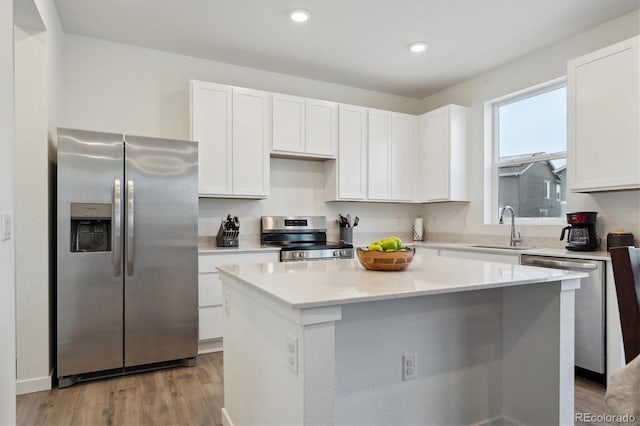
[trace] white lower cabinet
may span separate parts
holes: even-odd
[[[198,278],[199,290],[199,353],[213,352],[222,350],[222,345],[224,306],[224,300],[220,278],[216,268],[220,265],[279,262],[279,251],[258,251],[242,253],[225,252],[215,253],[199,253],[199,274]]]
[[[199,273],[199,306],[215,306],[222,305],[223,301],[221,289],[221,282],[218,273]]]
[[[223,313],[223,306],[208,306],[208,307],[199,307],[199,340],[203,341],[222,337]],[[223,348],[220,344],[220,350]]]

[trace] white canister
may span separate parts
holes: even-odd
[[[423,241],[424,239],[424,228],[422,216],[418,215],[415,220],[413,228],[413,240],[416,241]]]

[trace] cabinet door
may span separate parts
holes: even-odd
[[[339,105],[338,155],[337,162],[338,198],[350,200],[364,200],[366,196],[366,179],[367,143],[367,109],[359,107],[346,105]]]
[[[421,169],[425,171],[425,175],[422,179],[422,201],[436,201],[449,199],[450,193],[450,160],[449,142],[450,138],[449,123],[449,110],[445,107],[423,115],[421,118],[421,124],[420,128],[423,132],[420,136],[421,151],[424,153],[423,162]]]
[[[199,334],[198,338],[200,341],[224,337],[223,336],[223,320],[224,306],[212,306],[199,308]]]
[[[639,38],[637,37],[614,45],[570,62],[568,66],[568,144],[569,162],[567,170],[573,178],[568,182],[572,191],[579,192],[640,188],[640,135],[639,131],[640,113]]]
[[[281,151],[299,153],[305,152],[305,99],[298,97],[278,94],[274,94],[272,103],[273,107],[273,136],[272,145],[274,151]]]
[[[198,306],[201,307],[222,305],[223,301],[222,295],[221,282],[218,273],[206,273],[198,275]]]
[[[392,116],[391,112],[369,109],[368,120],[368,198],[374,200],[389,200],[391,196],[390,169],[391,143],[391,132]]]
[[[270,133],[269,122],[270,117],[269,110],[269,94],[265,92],[247,89],[233,88],[233,191],[234,195],[254,197],[267,197],[269,189],[269,137]]]
[[[190,139],[199,142],[198,150],[199,168],[199,195],[227,195],[232,193],[232,90],[229,86],[197,81],[191,81],[190,86],[190,130]]]
[[[411,201],[414,197],[414,188],[416,179],[414,166],[416,157],[416,149],[417,117],[411,115],[394,113],[392,117],[391,170],[390,168],[391,186],[391,199],[401,201]]]
[[[306,118],[305,122],[306,126],[305,148],[307,153],[328,156],[335,156],[335,152],[337,133],[337,105],[331,102],[307,99],[306,102]]]

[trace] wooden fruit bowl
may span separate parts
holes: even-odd
[[[377,251],[368,251],[367,249],[357,248],[356,252],[358,259],[362,266],[368,270],[377,271],[397,271],[404,270],[411,262],[415,253],[415,248],[406,248],[406,251],[385,252]]]

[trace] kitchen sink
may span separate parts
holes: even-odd
[[[535,247],[529,246],[520,246],[498,245],[486,245],[478,244],[476,245],[470,245],[470,247],[482,248],[497,249],[518,250],[526,250],[534,248]]]

